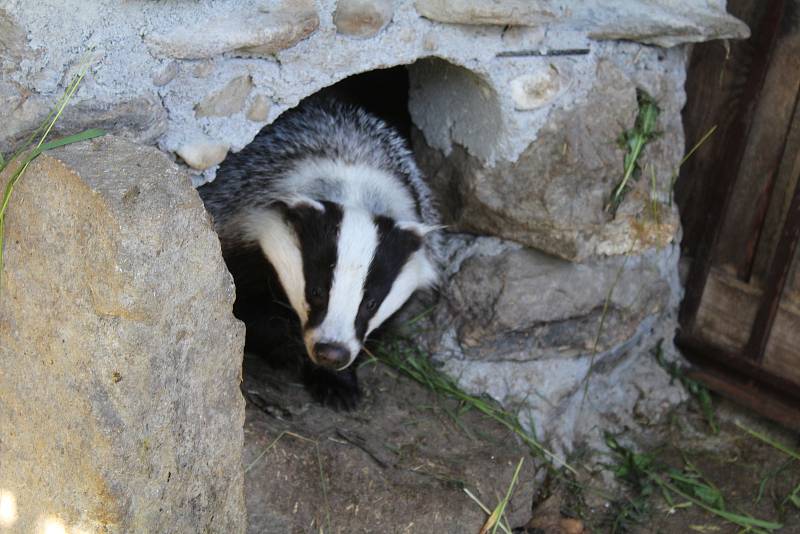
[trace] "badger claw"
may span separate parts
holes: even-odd
[[[343,371],[332,371],[309,363],[304,368],[303,377],[305,386],[315,400],[320,403],[336,410],[350,411],[356,408],[361,398],[361,391],[359,386],[355,368],[351,366]]]

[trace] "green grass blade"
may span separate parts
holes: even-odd
[[[677,180],[680,169],[692,156],[715,132],[717,128],[717,124],[710,128],[682,159],[674,171],[670,181],[670,192],[674,190],[674,187]],[[670,207],[672,204],[672,195],[670,195]]]
[[[87,140],[99,137],[107,134],[104,130],[96,128],[92,128],[77,134],[75,134],[43,144],[38,150],[41,152],[57,148],[63,146]]]
[[[624,170],[623,177],[612,193],[606,209],[610,213],[615,214],[617,209],[622,202],[629,186],[630,178],[638,179],[639,166],[638,161],[645,146],[657,136],[655,129],[660,110],[653,98],[642,90],[637,90],[637,100],[639,108],[633,129],[623,132],[621,137],[628,150],[624,158],[623,164]]]
[[[791,457],[797,460],[800,460],[800,452],[795,451],[784,445],[763,434],[749,428],[736,421],[735,425],[752,436]]]
[[[489,521],[495,520],[490,534],[496,534],[497,529],[501,522],[507,505],[510,500],[513,490],[517,483],[520,471],[524,461],[524,457],[520,459],[513,475],[511,482],[504,498],[500,501],[490,517]]]
[[[683,491],[676,486],[656,475],[650,473],[649,476],[656,484],[663,487],[711,513],[741,527],[753,529],[755,528],[769,531],[773,531],[782,528],[782,524],[774,522],[737,514],[716,508],[707,504],[701,499],[695,497]]]

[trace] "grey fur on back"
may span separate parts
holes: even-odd
[[[413,197],[420,222],[433,226],[439,225],[439,218],[428,187],[424,181],[405,140],[384,122],[359,108],[328,99],[305,102],[281,115],[274,123],[264,128],[249,145],[239,152],[231,155],[222,163],[214,181],[199,188],[200,195],[213,218],[224,247],[238,246],[243,237],[237,229],[236,218],[243,210],[266,207],[282,199],[286,187],[285,180],[299,164],[311,158],[331,160],[353,165],[361,164],[384,171],[394,176]],[[426,236],[426,248],[430,258],[438,264],[441,248],[439,231],[434,231]],[[323,190],[313,200],[330,200]]]

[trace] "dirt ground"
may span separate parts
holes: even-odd
[[[550,493],[558,503],[560,516],[580,518],[585,532],[676,533],[800,532],[800,498],[792,502],[790,494],[800,495],[800,461],[748,433],[748,429],[789,448],[796,453],[800,450],[800,435],[783,428],[724,399],[712,396],[718,432],[712,431],[706,418],[697,411],[693,401],[675,409],[670,418],[648,435],[635,437],[640,442],[639,454],[659,466],[658,473],[671,471],[691,476],[717,491],[722,500],[712,506],[742,516],[748,516],[780,525],[774,529],[754,527],[749,530],[724,519],[681,496],[652,484],[637,485],[624,482],[619,476],[611,473],[621,463],[618,455],[600,454],[594,459],[609,464],[608,470],[585,476],[575,485],[556,480]],[[546,504],[534,510],[534,520],[538,513],[553,514]],[[568,532],[560,529],[545,529],[541,532]],[[703,495],[699,490],[689,495],[696,498]],[[671,500],[670,505],[664,497],[665,492]],[[527,533],[539,532],[530,528]]]
[[[718,432],[714,432],[694,401],[677,408],[664,423],[642,436],[615,436],[623,453],[576,451],[568,461],[580,471],[579,477],[551,469],[506,428],[455,401],[440,396],[382,363],[372,362],[359,370],[366,396],[358,410],[338,413],[314,403],[293,377],[274,372],[251,360],[245,367],[244,390],[248,399],[245,433],[245,487],[251,533],[479,533],[489,514],[481,508],[493,509],[507,491],[519,458],[526,458],[506,513],[510,530],[517,534],[577,534],[593,532],[674,533],[800,532],[800,461],[747,433],[746,428],[789,448],[791,452],[800,450],[800,437],[721,399],[712,399]],[[696,502],[664,490],[651,480],[620,471],[624,454],[665,481],[667,473],[678,473],[700,483],[689,492]],[[704,501],[717,510],[775,523],[768,528],[742,528],[700,507]]]

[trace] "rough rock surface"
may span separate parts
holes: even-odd
[[[224,117],[232,115],[243,110],[246,101],[252,88],[252,80],[250,76],[240,76],[230,81],[222,88],[218,91],[211,94],[201,101],[194,110],[197,117],[206,117],[211,116]]]
[[[376,34],[390,22],[393,14],[394,0],[338,0],[333,20],[338,32],[347,35],[364,38],[369,38]]]
[[[585,28],[593,39],[631,40],[664,47],[670,47],[682,43],[703,41],[717,39],[740,39],[750,37],[749,28],[741,21],[727,14],[725,10],[725,0],[638,0],[630,2],[621,2],[617,0],[598,0],[594,6],[588,2],[577,4],[572,14],[577,25]]]
[[[213,142],[206,140],[199,140],[195,142],[188,143],[177,150],[177,155],[193,169],[202,170],[215,166],[222,162],[227,155],[229,150],[229,146],[225,144]]]
[[[647,69],[638,68],[632,51],[616,46],[614,54],[598,59],[593,73],[585,77],[593,84],[582,99],[555,103],[544,125],[516,161],[485,165],[471,148],[474,133],[462,136],[451,126],[448,136],[460,140],[447,152],[429,147],[428,141],[437,144],[437,137],[415,135],[414,146],[420,163],[431,178],[444,213],[444,221],[456,229],[510,239],[564,258],[581,261],[594,256],[636,253],[652,246],[664,247],[673,239],[678,227],[677,214],[668,201],[672,177],[680,162],[683,137],[680,121],[680,110],[684,101],[682,85],[683,53],[641,52],[659,54],[660,58]],[[618,143],[619,135],[633,127],[638,110],[637,88],[648,90],[661,108],[658,126],[660,137],[648,145],[640,159],[640,165],[649,172],[627,196],[623,208],[613,218],[606,209],[611,193],[623,175],[625,150]],[[545,79],[563,78],[559,85],[571,84],[571,59],[539,65]],[[444,105],[445,95],[430,96],[429,101]],[[428,73],[412,70],[412,75],[425,79]],[[659,215],[653,216],[654,201]],[[655,189],[652,185],[651,175],[656,177]],[[476,105],[481,93],[475,90]]]
[[[314,532],[347,533],[372,533],[376,532],[458,534],[478,531],[487,517],[462,489],[466,488],[488,507],[493,507],[506,492],[519,458],[525,458],[520,478],[505,514],[513,527],[523,525],[530,518],[534,492],[535,460],[509,430],[471,411],[452,419],[457,408],[456,402],[444,400],[380,363],[363,365],[358,372],[366,394],[359,409],[351,413],[336,413],[314,403],[302,387],[268,369],[260,369],[257,357],[246,357],[244,389],[249,398],[245,428],[245,489],[250,533],[277,534]]]
[[[150,33],[145,40],[155,54],[181,59],[205,59],[227,52],[268,56],[290,47],[314,32],[319,24],[319,19],[313,0],[283,0],[278,2],[260,3],[242,2],[243,12],[219,13],[210,10],[202,15],[212,17],[198,22],[192,13],[184,12],[178,14],[180,21],[177,26],[163,32],[157,31]]]
[[[696,0],[627,0],[598,0],[564,4],[550,0],[504,0],[500,1],[472,0],[415,0],[415,5],[420,14],[432,20],[449,23],[521,26],[539,26],[551,21],[561,21],[587,31],[589,36],[595,39],[631,40],[666,47],[682,43],[716,39],[749,37],[748,26],[725,12],[725,2]]]
[[[580,264],[559,259],[494,238],[450,236],[444,286],[449,288],[433,319],[428,341],[431,352],[467,391],[486,393],[519,411],[521,420],[534,426],[538,436],[566,451],[581,443],[602,444],[601,430],[635,428],[644,419],[653,424],[684,395],[648,353],[663,338],[665,350],[673,351],[671,342],[676,324],[675,312],[683,291],[677,276],[678,244],[645,251],[642,255],[599,259]]]
[[[449,23],[472,24],[513,25],[538,25],[552,21],[556,18],[556,11],[551,6],[551,2],[532,0],[511,0],[486,2],[481,0],[415,0],[415,7],[421,15],[432,20]]]
[[[258,122],[262,122],[266,120],[269,114],[270,104],[268,99],[265,95],[261,94],[256,96],[247,112],[247,119],[253,121]]]
[[[244,403],[239,390],[244,327],[232,317],[233,286],[222,260],[219,243],[188,176],[158,151],[109,136],[52,151],[36,159],[13,191],[5,226],[5,265],[0,290],[0,487],[15,498],[17,511],[13,532],[38,532],[47,521],[71,532],[243,532],[244,526],[241,456],[243,439]]]
[[[519,361],[575,357],[592,350],[597,336],[597,329],[586,326],[598,324],[602,313],[606,315],[602,332],[597,341],[597,351],[604,352],[630,339],[647,316],[658,316],[668,309],[672,297],[669,282],[664,279],[671,267],[662,254],[652,253],[645,256],[608,258],[582,263],[569,262],[540,252],[490,238],[467,239],[455,236],[450,243],[451,255],[448,261],[448,290],[445,296],[448,312],[457,318],[456,337],[465,357],[482,361],[503,360]]]

